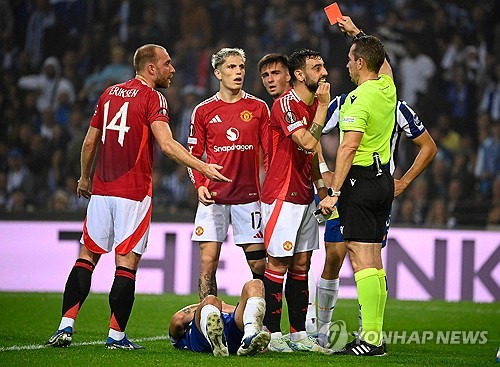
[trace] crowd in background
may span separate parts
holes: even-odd
[[[215,92],[218,86],[210,66],[210,55],[222,47],[242,47],[247,55],[244,90],[272,103],[262,86],[257,68],[257,61],[268,52],[290,53],[294,48],[305,47],[320,51],[328,68],[333,96],[353,90],[346,67],[349,42],[336,26],[330,26],[322,9],[333,1],[263,0],[162,1],[158,0],[0,0],[0,212],[84,211],[87,200],[75,197],[76,182],[80,174],[79,156],[82,142],[98,98],[106,86],[133,78],[132,55],[137,47],[146,43],[156,43],[167,47],[177,71],[171,88],[165,91],[170,108],[171,128],[177,141],[186,144],[191,113],[195,105]],[[351,0],[339,3],[343,13],[351,16],[360,28],[381,38],[390,57],[398,89],[398,98],[406,100],[416,111],[438,145],[438,155],[428,168],[393,205],[393,222],[406,225],[442,227],[492,227],[500,225],[500,41],[499,2],[494,0],[472,1],[391,0],[380,2],[364,0]],[[198,199],[185,170],[160,154],[159,149],[156,153],[154,176],[154,212],[194,213]],[[397,178],[411,165],[417,149],[403,136],[399,144]],[[339,134],[332,133],[321,140],[329,166],[334,166]]]

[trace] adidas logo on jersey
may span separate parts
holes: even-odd
[[[261,231],[260,231],[254,235],[253,238],[263,238],[263,235]]]
[[[221,123],[222,121],[220,117],[218,116],[220,115],[215,115],[209,122],[210,124],[217,123]]]

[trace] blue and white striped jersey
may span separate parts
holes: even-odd
[[[418,116],[410,106],[409,107],[405,101],[398,101],[397,103],[395,123],[390,145],[391,149],[390,170],[391,174],[393,174],[397,164],[397,150],[401,133],[405,133],[406,137],[410,139],[414,139],[421,135],[425,130],[425,128]],[[322,131],[323,135],[327,134],[337,127],[339,122],[339,116],[341,107],[344,103],[347,96],[345,93],[336,97],[330,102],[327,113],[324,127]]]

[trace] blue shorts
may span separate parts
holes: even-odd
[[[325,227],[324,240],[326,242],[344,242],[340,228],[340,219],[336,218],[326,221]],[[387,241],[387,237],[390,225],[391,219],[391,213],[389,213],[389,216],[385,224],[385,228],[384,237],[382,243],[382,248],[386,247]]]
[[[184,349],[196,352],[212,352],[211,346],[201,331],[197,327],[195,321],[195,315],[192,321],[187,326],[183,337],[172,343],[175,348],[180,349]],[[235,354],[240,346],[243,336],[243,332],[237,326],[234,317],[234,312],[230,314],[222,312],[221,314],[224,326],[224,335],[228,348],[230,354]]]

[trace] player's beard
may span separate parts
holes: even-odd
[[[306,76],[305,83],[306,86],[311,92],[316,93],[317,90],[319,86],[319,83],[322,82],[322,83],[327,82],[326,76],[324,76],[320,77],[315,83],[313,80]]]
[[[160,74],[161,75],[157,75],[157,77],[155,81],[155,88],[168,88],[169,86],[169,78],[164,76]]]
[[[316,81],[315,81],[311,79],[307,76],[306,75],[305,83],[306,87],[312,92],[315,93],[317,90],[319,85],[319,81],[321,78]]]

